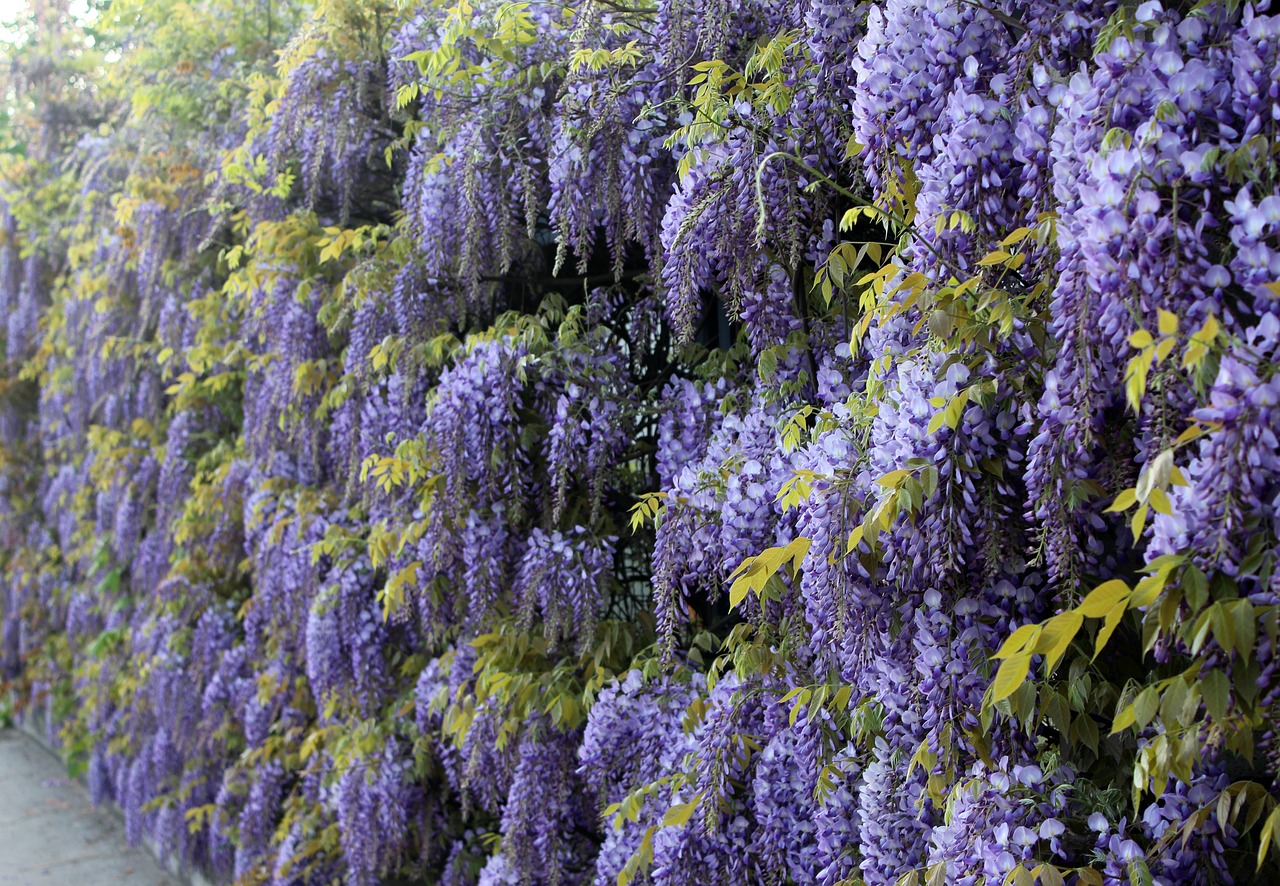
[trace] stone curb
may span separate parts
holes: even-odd
[[[165,855],[151,836],[147,833],[142,840],[142,848],[152,855],[160,866],[185,886],[225,886],[219,882],[209,878],[201,869],[184,866],[178,858]],[[43,718],[29,709],[23,717],[14,717],[14,728],[26,736],[47,753],[53,756],[66,770],[66,762],[58,750],[47,741],[43,728]],[[105,809],[124,826],[123,810],[114,802],[100,804],[99,808]],[[81,774],[75,780],[88,789],[87,778]]]

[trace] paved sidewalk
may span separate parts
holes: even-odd
[[[143,849],[131,849],[125,840],[122,822],[105,809],[93,807],[84,787],[68,778],[59,762],[31,739],[14,729],[0,729],[0,884],[51,886],[174,886],[175,882]]]

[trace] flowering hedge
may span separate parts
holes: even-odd
[[[38,717],[98,798],[122,806],[129,833],[227,882],[514,884],[1164,884],[1271,881],[1279,843],[1280,229],[1280,20],[1266,1],[972,0],[610,2],[115,0],[74,19],[60,0],[38,0],[14,34],[0,182],[4,382],[0,383],[0,545],[5,686],[17,716]]]

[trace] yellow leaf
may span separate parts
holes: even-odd
[[[1148,513],[1149,505],[1144,503],[1136,511],[1131,524],[1134,541],[1136,544],[1141,537],[1144,530]]]
[[[863,539],[865,528],[861,524],[852,530],[849,535],[846,548],[846,553],[850,553],[856,549]]]
[[[1134,704],[1130,703],[1118,712],[1113,721],[1111,732],[1112,736],[1134,725],[1136,721],[1136,713]]]
[[[1083,623],[1083,616],[1077,611],[1066,611],[1055,616],[1046,623],[1037,643],[1036,652],[1045,656],[1044,671],[1046,677],[1051,675],[1073,640]]]
[[[1151,506],[1157,513],[1169,516],[1173,515],[1173,509],[1166,493],[1162,489],[1154,488],[1150,491],[1149,500]]]
[[[1006,247],[1015,245],[1027,237],[1031,232],[1030,227],[1019,227],[1009,234],[1001,241],[1001,245]]]
[[[992,686],[992,694],[991,701],[995,703],[1007,698],[1015,692],[1026,680],[1031,657],[1031,652],[1023,652],[1006,659],[1002,662]]]
[[[1120,623],[1126,611],[1125,606],[1117,606],[1107,613],[1103,628],[1099,633],[1096,642],[1094,657],[1096,659]]]
[[[1260,870],[1264,863],[1270,846],[1274,842],[1280,845],[1280,806],[1271,812],[1263,825],[1259,842],[1257,861],[1257,869]]]
[[[1167,582],[1169,571],[1162,571],[1154,575],[1146,577],[1138,582],[1130,599],[1128,605],[1137,608],[1148,607],[1154,603]]]
[[[1176,335],[1179,327],[1179,318],[1173,313],[1163,309],[1158,309],[1158,328],[1161,335],[1168,336],[1172,336]]]
[[[927,433],[931,435],[940,430],[944,423],[946,417],[944,412],[940,410],[932,416],[927,427]]]
[[[702,794],[698,794],[689,803],[676,804],[668,809],[663,818],[663,827],[669,827],[683,825],[689,820],[702,798]]]
[[[1140,328],[1130,335],[1128,340],[1131,346],[1140,349],[1145,348],[1153,344],[1154,340],[1151,334],[1146,330]]]
[[[1196,439],[1207,432],[1201,425],[1193,424],[1181,433],[1175,441],[1175,446],[1179,446],[1185,443]]]
[[[1020,627],[1011,634],[992,657],[996,659],[1004,659],[1024,651],[1036,641],[1042,629],[1039,624],[1028,624]]]
[[[731,609],[737,608],[746,598],[751,588],[751,582],[748,574],[743,574],[734,581],[731,585],[729,599]],[[743,565],[745,565],[751,560],[746,560]]]
[[[1144,348],[1142,352],[1129,360],[1126,371],[1126,397],[1130,405],[1136,413],[1140,409],[1142,398],[1146,391],[1152,352]]]
[[[793,568],[799,569],[811,546],[811,540],[806,537],[798,537],[788,544],[784,549],[785,559],[788,558],[792,561]]]
[[[1182,362],[1182,367],[1189,370],[1198,368],[1203,361],[1208,352],[1204,346],[1193,339],[1192,343],[1188,347],[1184,354]]]
[[[977,266],[990,266],[1002,264],[1011,257],[1007,251],[1001,250],[995,250],[985,256],[977,262]]]
[[[910,475],[910,471],[905,469],[898,469],[887,473],[882,476],[876,481],[879,485],[890,488],[896,488],[905,479]]]
[[[1136,490],[1133,488],[1123,489],[1112,504],[1103,513],[1122,512],[1133,506],[1137,500]]]
[[[1076,610],[1083,616],[1096,618],[1104,616],[1120,603],[1127,601],[1131,593],[1130,589],[1124,581],[1117,579],[1112,579],[1098,586],[1087,595],[1084,600]]]

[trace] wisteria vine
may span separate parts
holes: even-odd
[[[224,882],[569,886],[573,884],[1180,884],[1266,882],[1280,875],[1280,455],[1280,19],[1267,0],[774,0],[670,2],[439,0],[117,0],[76,19],[62,0],[37,0],[13,32],[0,179],[0,617],[1,712],[43,729],[99,800],[120,806],[128,835]]]

